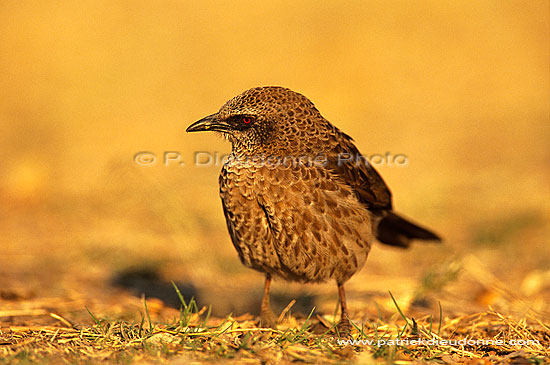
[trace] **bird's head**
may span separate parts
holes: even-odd
[[[304,96],[289,89],[281,87],[256,87],[248,90],[226,102],[217,113],[208,116],[194,123],[187,128],[187,132],[206,131],[214,131],[222,133],[233,144],[233,152],[237,154],[246,154],[267,153],[271,154],[292,153],[297,151],[314,150],[318,146],[317,137],[322,137],[319,133],[326,133],[327,125],[330,125],[320,114],[311,101]]]

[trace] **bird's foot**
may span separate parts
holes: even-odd
[[[261,312],[261,316],[260,321],[261,327],[266,328],[271,328],[276,329],[277,322],[277,318],[273,312],[270,308],[263,308],[262,306]]]
[[[348,318],[344,317],[345,318],[341,318],[341,319],[336,326],[336,331],[340,338],[345,339],[351,339],[351,330],[352,326]]]

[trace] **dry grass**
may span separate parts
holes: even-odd
[[[395,302],[395,312],[379,312],[378,317],[354,321],[352,336],[354,340],[371,342],[357,342],[353,345],[338,343],[342,340],[334,330],[334,316],[311,313],[307,318],[291,314],[288,307],[281,314],[278,329],[258,328],[256,320],[250,314],[238,317],[212,318],[207,308],[198,309],[192,298],[187,304],[184,300],[179,312],[156,305],[156,312],[163,309],[172,315],[170,320],[152,320],[145,300],[141,319],[137,321],[101,318],[89,312],[94,325],[73,324],[63,317],[44,309],[0,311],[0,318],[26,316],[31,324],[35,316],[48,316],[57,323],[49,325],[32,325],[2,326],[0,333],[0,352],[4,363],[64,362],[148,362],[184,360],[200,363],[216,360],[237,360],[242,363],[273,363],[284,364],[298,361],[308,363],[338,363],[352,361],[390,362],[404,364],[425,361],[452,363],[544,362],[550,360],[550,329],[534,312],[518,319],[493,310],[462,316],[448,317],[439,313],[415,318],[406,316]],[[485,344],[461,343],[461,341],[486,340]],[[410,341],[427,341],[418,346]],[[448,344],[438,343],[442,340],[449,340]]]

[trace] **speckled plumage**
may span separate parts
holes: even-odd
[[[323,168],[302,165],[269,167],[230,161],[222,170],[220,178],[220,192],[229,231],[240,258],[246,266],[290,280],[313,282],[325,281],[332,278],[341,283],[347,281],[365,262],[373,237],[370,214],[355,197],[351,187],[334,181],[336,177],[329,171]]]
[[[406,248],[412,238],[439,240],[436,235],[403,219],[392,212],[391,193],[378,173],[363,159],[345,162],[346,156],[360,156],[350,137],[328,122],[305,96],[282,87],[261,87],[248,90],[225,103],[218,112],[191,125],[187,131],[215,130],[222,133],[232,144],[232,152],[220,175],[220,194],[230,236],[243,264],[266,274],[266,294],[272,274],[293,281],[316,282],[334,279],[341,289],[342,310],[344,314],[343,284],[364,265],[372,243],[377,236],[381,242]]]

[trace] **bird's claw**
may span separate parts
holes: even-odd
[[[270,308],[262,308],[261,311],[260,323],[261,327],[266,328],[271,328],[276,329],[277,324],[277,320],[274,313],[273,312]]]
[[[345,317],[340,320],[336,326],[336,331],[340,338],[347,339],[351,339],[351,330],[352,326],[351,323],[347,317]]]

